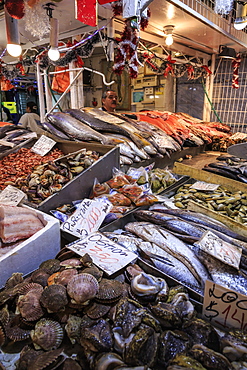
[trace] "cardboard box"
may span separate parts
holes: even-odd
[[[37,210],[36,211],[39,217],[45,224],[44,228],[36,233],[8,252],[0,257],[0,288],[3,287],[6,281],[13,273],[18,272],[22,273],[26,275],[38,268],[42,261],[54,258],[59,251],[61,242],[60,235],[60,225],[58,220],[52,216],[46,214]],[[22,206],[28,208],[27,206]]]

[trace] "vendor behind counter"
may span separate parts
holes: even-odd
[[[38,108],[36,104],[37,103],[30,101],[32,102],[27,102],[26,109],[26,113],[22,115],[20,119],[19,120],[18,125],[22,127],[30,130],[34,132],[39,133],[42,128],[39,124],[40,122],[40,117],[38,114]]]

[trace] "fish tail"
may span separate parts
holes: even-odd
[[[113,146],[117,145],[121,143],[124,143],[124,140],[122,140],[115,138],[106,138],[106,140],[104,142],[105,145],[113,145]]]

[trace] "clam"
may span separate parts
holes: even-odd
[[[132,339],[126,346],[123,356],[123,358],[126,364],[134,366],[142,366],[146,365],[152,368],[155,364],[157,359],[158,341],[159,334],[155,333],[153,329],[147,326],[142,328],[137,331]]]
[[[103,319],[95,320],[91,320],[88,316],[84,316],[82,320],[81,327],[81,332],[80,343],[83,347],[88,348],[92,351],[96,352],[101,351],[110,351],[113,346],[113,337],[111,329],[109,322]]]
[[[99,282],[99,289],[95,297],[95,300],[100,302],[103,303],[110,303],[116,301],[122,296],[123,290],[123,284],[120,282],[116,280],[112,280],[104,278]]]
[[[198,344],[193,346],[189,352],[190,355],[201,363],[207,369],[214,369],[229,370],[233,370],[233,368],[229,361],[225,356],[218,352],[216,352],[202,345]]]
[[[154,277],[154,276],[142,272],[142,273],[134,277],[131,281],[131,289],[134,294],[140,297],[143,297],[148,298],[152,300],[155,296],[158,293],[163,289],[165,285],[165,281],[163,279]]]
[[[96,295],[97,294],[99,289],[99,285],[95,277],[89,274],[85,273],[81,273],[81,274],[74,276],[69,282],[67,286],[67,291],[72,300],[71,301],[72,303],[83,304],[87,304],[89,300],[93,299]]]
[[[58,322],[49,319],[43,318],[41,320],[36,323],[34,330],[31,330],[30,335],[33,342],[35,348],[38,349],[42,348],[42,349],[46,351],[50,351],[56,349],[60,346],[63,339],[63,330],[61,326]]]
[[[66,288],[62,285],[56,284],[48,286],[44,289],[42,293],[40,298],[40,302],[44,308],[45,307],[47,309],[48,313],[55,312],[66,309],[65,308],[65,307],[68,303],[67,293]]]

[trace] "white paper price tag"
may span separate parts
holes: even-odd
[[[90,235],[84,239],[81,239],[68,245],[67,248],[82,256],[87,253],[92,257],[93,263],[99,267],[103,270],[109,275],[114,273],[135,260],[137,259],[137,255],[120,245],[109,239],[99,232],[95,232]]]
[[[88,199],[84,199],[80,204],[76,211],[66,221],[61,224],[61,229],[76,236],[80,238],[85,238],[93,232],[98,230],[103,221],[105,217],[110,211],[113,205],[109,202],[102,202]]]
[[[56,143],[55,141],[48,137],[44,135],[42,135],[33,146],[31,149],[31,150],[37,154],[41,155],[42,156],[46,155],[52,148]]]
[[[201,239],[196,243],[200,248],[221,261],[239,270],[239,266],[242,253],[242,249],[241,248],[226,242],[210,231],[206,231],[203,235]]]
[[[233,328],[243,331],[247,331],[247,296],[244,295],[225,287],[223,287],[211,281],[207,280],[205,285],[203,307],[203,318],[209,321],[213,324],[223,329],[227,330]]]
[[[9,205],[15,206],[19,204],[24,198],[26,196],[24,192],[23,192],[17,188],[11,185],[8,185],[0,194],[0,204]]]
[[[203,191],[213,191],[218,190],[216,189],[220,186],[218,184],[214,184],[208,183],[202,181],[198,181],[196,182],[189,188]]]

